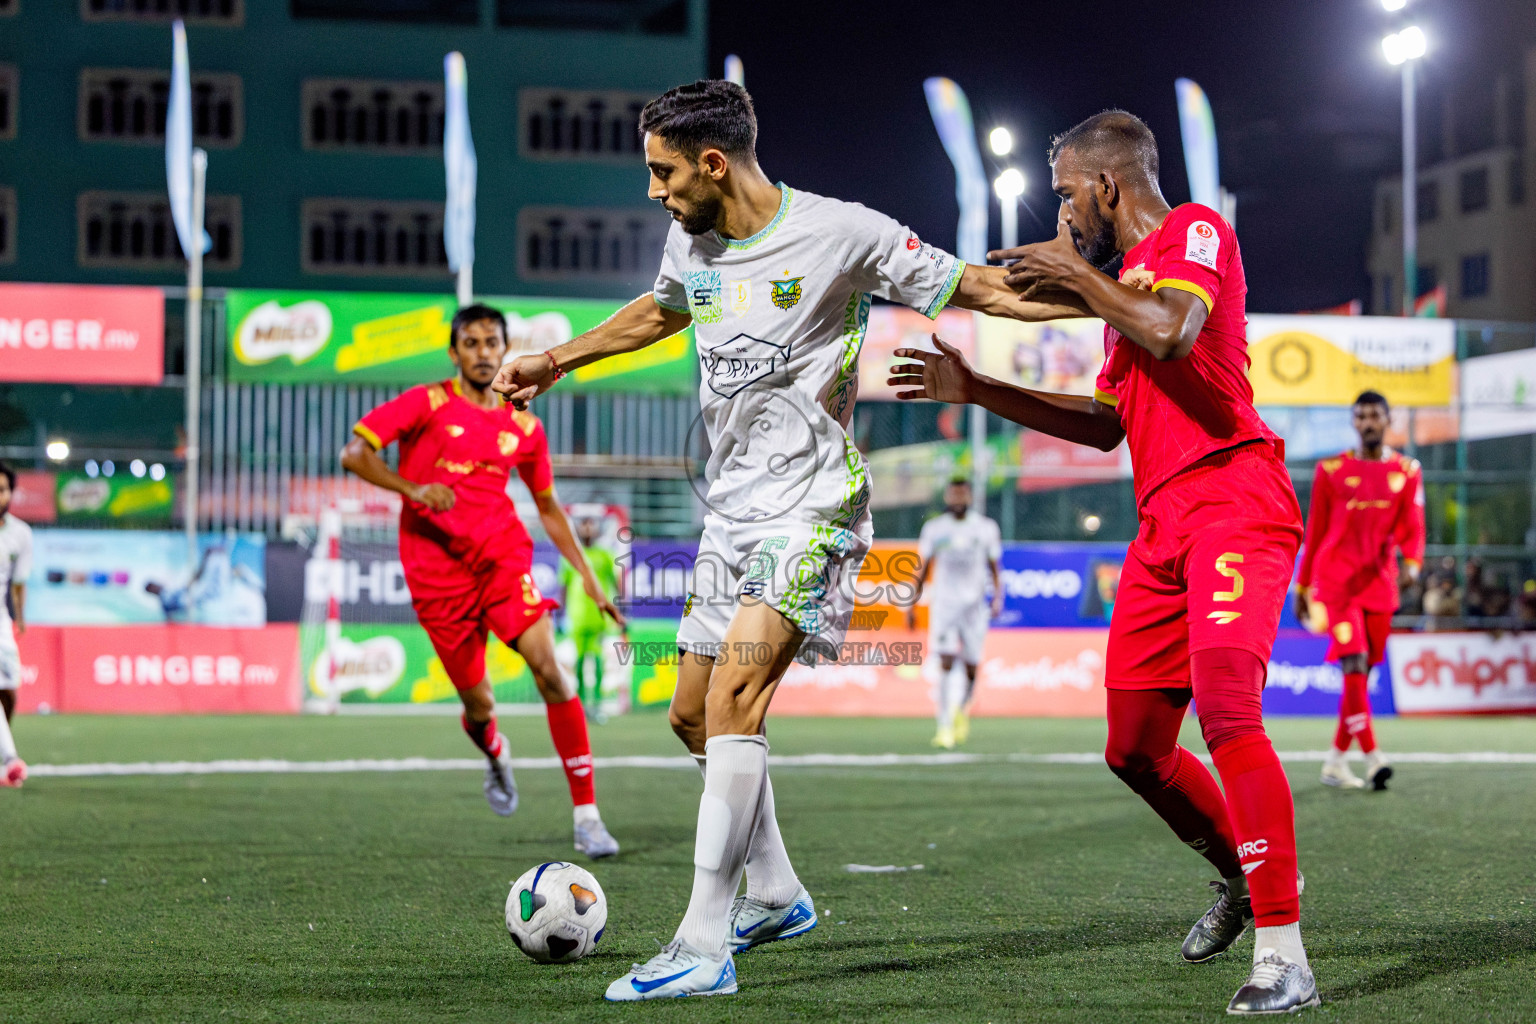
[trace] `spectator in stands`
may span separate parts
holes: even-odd
[[[1462,613],[1462,590],[1457,587],[1454,575],[1441,572],[1436,574],[1425,592],[1423,602],[1423,614],[1435,618],[1458,618]]]
[[[1491,619],[1502,619],[1508,617],[1511,611],[1511,595],[1508,583],[1503,577],[1496,577],[1493,586],[1484,591],[1482,615]]]
[[[1471,618],[1480,618],[1488,614],[1485,609],[1488,594],[1485,588],[1483,564],[1479,558],[1474,557],[1468,559],[1465,565],[1465,582],[1462,601],[1462,614]]]
[[[1517,614],[1523,626],[1536,626],[1536,579],[1525,579],[1517,604]]]

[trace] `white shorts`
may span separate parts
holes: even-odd
[[[0,689],[15,690],[19,688],[21,677],[21,664],[18,646],[9,623],[0,624]]]
[[[967,605],[929,599],[929,654],[943,656],[958,656],[968,665],[979,665],[990,621],[990,606],[986,600]]]
[[[741,596],[751,596],[770,604],[807,635],[799,656],[802,661],[837,660],[854,608],[854,588],[858,573],[872,541],[872,522],[866,512],[851,529],[822,524],[777,520],[742,523],[707,515],[677,640],[679,646],[695,653],[716,656]]]

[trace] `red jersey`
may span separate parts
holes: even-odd
[[[456,379],[413,388],[366,414],[353,430],[378,449],[398,440],[401,446],[400,475],[416,484],[443,483],[455,492],[455,505],[442,513],[406,499],[400,521],[400,551],[405,574],[414,596],[422,597],[422,591],[459,589],[466,571],[473,573],[498,564],[524,569],[531,565],[533,545],[507,490],[514,469],[535,496],[549,491],[553,484],[546,434],[538,417],[507,405],[487,410],[464,399]]]
[[[1421,565],[1425,546],[1424,494],[1421,468],[1418,461],[1387,449],[1379,461],[1361,460],[1352,451],[1318,462],[1298,578],[1303,589],[1315,585],[1324,603],[1354,604],[1367,611],[1392,612],[1400,605],[1394,549],[1400,549],[1408,563]]]
[[[1247,376],[1249,362],[1245,310],[1246,284],[1237,240],[1231,226],[1212,209],[1192,202],[1173,209],[1158,227],[1124,255],[1122,277],[1134,270],[1152,271],[1154,291],[1169,287],[1194,294],[1207,306],[1208,315],[1192,350],[1185,358],[1162,361],[1106,324],[1105,361],[1097,379],[1095,399],[1116,408],[1127,435],[1139,509],[1151,492],[1181,470],[1209,454],[1257,439],[1276,439],[1253,407],[1253,392]]]

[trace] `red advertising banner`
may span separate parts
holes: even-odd
[[[0,283],[0,381],[105,384],[158,384],[164,371],[164,297],[161,289],[150,287]]]
[[[60,678],[64,628],[32,625],[18,638],[21,666],[21,681],[17,696],[17,710],[22,713],[59,711],[58,693]]]
[[[1057,717],[1101,716],[1105,713],[1104,657],[1108,631],[1097,629],[999,629],[988,634],[979,671],[973,714],[986,717],[1035,716]],[[930,717],[934,712],[931,687],[921,664],[906,655],[926,649],[926,633],[888,627],[877,631],[849,631],[847,663],[809,668],[796,662],[784,676],[774,696],[772,710],[775,715],[899,717]]]
[[[56,489],[56,475],[50,471],[17,470],[16,486],[9,511],[29,525],[51,524],[57,520]]]
[[[58,630],[64,635],[57,708],[65,712],[158,714],[179,713],[298,713],[300,706],[299,636],[296,624],[277,624],[254,629],[181,626],[67,627]]]

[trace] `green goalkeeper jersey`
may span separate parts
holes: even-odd
[[[574,634],[601,634],[607,627],[605,617],[598,605],[586,594],[580,574],[568,562],[562,561],[559,579],[564,590],[567,629]],[[606,549],[593,545],[584,549],[585,556],[601,589],[612,599],[618,592],[618,568],[613,554]]]

